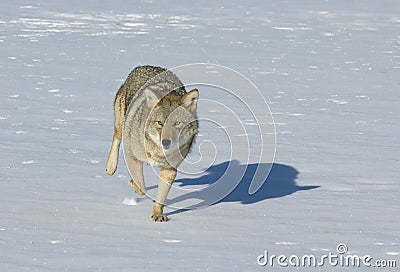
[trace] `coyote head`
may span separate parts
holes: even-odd
[[[146,98],[146,104],[150,112],[146,122],[145,131],[146,133],[156,145],[166,151],[170,149],[178,148],[186,144],[190,145],[197,132],[198,126],[196,113],[198,97],[198,90],[194,89],[183,96],[179,95],[175,92],[171,92],[162,98],[149,88],[143,91]]]

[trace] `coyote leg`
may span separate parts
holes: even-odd
[[[152,212],[152,217],[151,215],[152,220],[156,221],[157,222],[163,222],[168,221],[168,220],[167,216],[163,214],[163,211],[167,197],[168,194],[170,190],[171,186],[175,179],[177,173],[176,169],[172,168],[162,168],[160,172],[160,178],[159,178],[157,194],[156,198],[156,202],[153,207]]]
[[[147,192],[144,181],[143,170],[143,164],[142,162],[137,160],[130,156],[130,155],[126,154],[126,160],[129,171],[132,178],[130,182],[130,184],[139,195],[143,195]]]
[[[119,150],[120,144],[122,140],[122,133],[124,125],[125,113],[125,97],[121,87],[116,96],[114,104],[114,133],[111,147],[107,161],[106,166],[106,171],[108,175],[113,175],[116,170],[118,161]]]
[[[114,135],[112,142],[111,148],[109,154],[106,165],[106,170],[107,174],[112,175],[115,173],[117,166],[119,153],[119,149],[121,141]]]

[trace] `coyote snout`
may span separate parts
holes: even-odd
[[[164,149],[169,149],[171,144],[171,140],[169,139],[163,139],[162,141],[162,145]]]

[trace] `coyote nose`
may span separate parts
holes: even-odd
[[[163,139],[162,142],[162,146],[167,149],[168,148],[170,147],[171,141],[172,140],[167,139]]]

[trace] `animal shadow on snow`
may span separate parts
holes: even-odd
[[[268,177],[262,182],[262,186],[254,194],[250,195],[248,191],[257,167],[263,168],[267,170],[271,165],[266,163],[257,163],[245,165],[240,165],[239,161],[233,160],[214,165],[208,168],[203,176],[196,178],[185,178],[176,180],[174,183],[181,187],[193,185],[211,185],[219,179],[225,172],[230,163],[237,173],[244,173],[243,177],[238,185],[226,196],[213,205],[223,202],[239,202],[243,204],[252,204],[269,199],[287,196],[299,191],[309,190],[318,188],[321,186],[301,186],[297,185],[296,180],[299,173],[296,169],[288,165],[273,163]],[[169,205],[192,198],[207,201],[207,195],[204,189],[196,191],[192,191],[188,193],[172,199],[166,203]],[[174,214],[186,211],[184,210],[174,210],[168,214]]]

